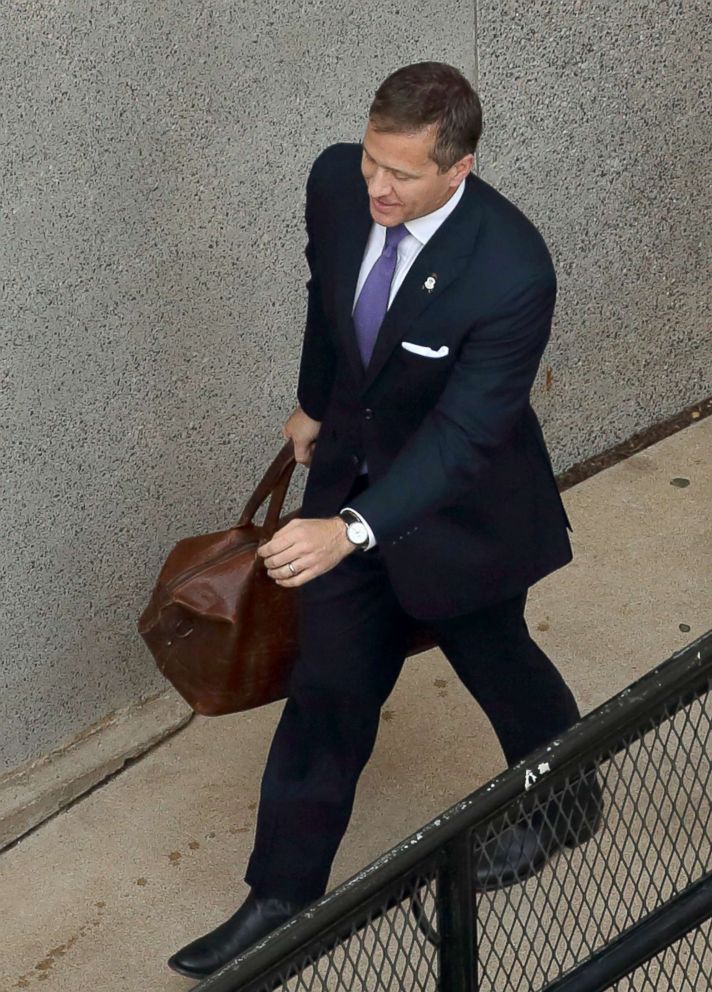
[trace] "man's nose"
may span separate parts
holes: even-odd
[[[368,186],[369,195],[375,199],[386,198],[392,191],[392,186],[388,174],[381,170],[377,170],[370,179]]]

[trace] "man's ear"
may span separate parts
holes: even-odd
[[[452,186],[458,186],[463,179],[471,172],[474,165],[474,154],[470,153],[464,157],[453,166],[453,173],[450,184]]]

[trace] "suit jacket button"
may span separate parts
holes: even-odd
[[[371,420],[373,417],[373,410],[367,407],[364,411],[364,418],[367,420]]]
[[[359,466],[361,462],[361,457],[360,459],[359,455],[354,453],[351,457],[351,461],[354,466]]]

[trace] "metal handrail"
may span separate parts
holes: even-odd
[[[712,917],[712,872],[708,872],[705,876],[631,927],[591,958],[545,988],[541,992],[604,992],[616,982],[653,958]]]
[[[299,954],[321,955],[350,934],[369,923],[397,882],[436,871],[451,883],[444,886],[444,905],[437,907],[441,934],[440,951],[445,960],[443,987],[449,991],[475,989],[474,967],[468,948],[474,941],[471,925],[474,895],[465,861],[472,856],[463,841],[474,830],[479,836],[513,806],[523,812],[604,755],[609,756],[626,748],[626,735],[644,725],[647,730],[659,725],[707,691],[712,673],[712,630],[583,718],[560,738],[544,746],[435,818],[428,824],[196,987],[195,992],[248,992],[269,982],[271,976]],[[453,959],[453,941],[457,948],[459,979],[451,974],[446,962]],[[463,886],[463,874],[467,881],[467,891]]]

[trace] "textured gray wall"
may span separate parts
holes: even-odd
[[[704,3],[494,2],[363,0],[359,3],[165,0],[161,2],[47,2],[2,5],[0,252],[0,438],[3,475],[0,509],[0,602],[3,615],[0,669],[0,770],[37,756],[124,703],[163,685],[133,629],[162,557],[178,537],[231,523],[267,454],[277,449],[279,424],[292,407],[304,305],[302,198],[308,164],[331,140],[359,139],[369,100],[379,79],[398,65],[424,58],[450,60],[477,81],[485,103],[486,131],[481,154],[482,173],[522,206],[545,232],[558,263],[561,293],[556,337],[550,349],[551,390],[538,387],[536,400],[560,468],[711,392],[709,237],[709,67],[702,64],[703,43],[711,36]]]
[[[372,93],[383,74],[426,55],[452,61],[474,76],[474,8],[458,0],[439,0],[406,10],[399,0],[352,3],[164,0],[154,4],[113,0],[3,4],[0,9],[2,130],[0,224],[0,437],[3,478],[0,512],[0,728],[0,771],[42,753],[112,710],[163,685],[134,630],[162,557],[180,536],[231,524],[267,455],[280,445],[279,426],[293,405],[304,308],[303,188],[309,164],[322,147],[335,140],[359,140]]]
[[[712,127],[712,28],[709,0],[498,0],[477,0],[478,87],[484,104],[486,130],[480,157],[481,174],[522,207],[542,229],[555,258],[559,280],[557,319],[545,363],[550,366],[549,390],[541,377],[535,400],[558,468],[565,468],[712,393]]]

